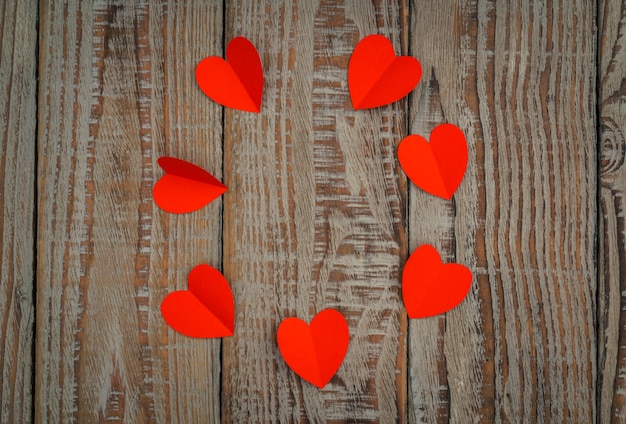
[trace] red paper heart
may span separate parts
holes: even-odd
[[[472,272],[466,267],[457,263],[443,264],[439,254],[433,246],[425,244],[415,250],[411,255],[405,265],[402,277],[402,290],[405,307],[410,318],[423,318],[443,313],[457,306],[466,296],[471,286],[472,278]]]
[[[166,322],[176,331],[186,336],[198,338],[215,338],[232,336],[234,331],[234,302],[232,292],[228,283],[222,274],[218,270],[208,265],[202,264],[195,267],[188,276],[188,290],[176,291],[166,296],[161,305],[161,312]]]
[[[229,42],[226,51],[226,60],[216,56],[208,57],[199,62],[196,68],[196,81],[203,92],[211,99],[224,106],[244,111],[259,112],[262,98],[263,84],[263,73],[262,66],[258,52],[252,43],[244,37],[236,37]]]
[[[350,60],[348,70],[348,83],[353,106],[357,110],[377,107],[397,101],[413,90],[419,81],[422,73],[421,66],[418,60],[409,56],[396,56],[391,42],[385,37],[381,35],[369,35],[360,41],[355,48]]]
[[[341,365],[348,349],[349,335],[348,325],[342,314],[333,309],[325,309],[317,314],[308,326],[302,319],[293,317],[283,320],[279,326],[277,334],[278,347],[285,361],[290,368],[303,379],[320,388],[324,387],[336,373]]]
[[[451,124],[441,124],[432,131],[429,142],[419,135],[410,135],[403,139],[398,148],[398,158],[401,166],[408,177],[411,181],[426,192],[445,199],[451,199],[463,178],[467,166],[468,154],[465,136],[459,128]]]
[[[201,168],[186,161],[171,157],[160,157],[157,162],[166,173],[153,187],[153,199],[160,208],[171,213],[182,213],[191,212],[205,206],[226,191],[227,187],[209,173]]]

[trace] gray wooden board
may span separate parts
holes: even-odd
[[[355,44],[365,35],[381,31],[398,43],[406,6],[383,1],[365,5],[357,1],[342,3],[327,1],[274,2],[241,1],[229,3],[226,38],[242,35],[250,39],[260,52],[266,76],[261,114],[225,111],[225,179],[231,190],[225,195],[224,268],[234,292],[237,311],[235,336],[224,340],[223,386],[225,422],[326,421],[388,422],[405,419],[404,321],[399,293],[399,268],[406,246],[403,224],[404,194],[395,160],[395,144],[404,129],[404,101],[377,111],[353,111],[346,81],[348,59]],[[292,315],[308,321],[320,310],[335,307],[347,317],[351,338],[348,353],[336,377],[322,391],[296,377],[285,365],[276,346],[275,333],[281,320]]]
[[[187,273],[199,263],[221,266],[221,200],[192,214],[177,217],[159,210],[152,200],[152,185],[162,174],[155,161],[165,154],[193,161],[221,179],[222,111],[197,89],[194,78],[195,63],[209,54],[222,55],[222,2],[176,2],[142,1],[135,4],[98,2],[53,2],[43,2],[40,16],[39,170],[40,180],[38,238],[36,420],[56,422],[122,421],[127,422],[213,422],[219,420],[220,341],[191,339],[176,334],[163,321],[158,307],[169,291],[186,288]]]
[[[29,422],[32,418],[33,383],[32,379],[34,331],[34,231],[36,124],[36,40],[37,1],[10,1],[0,4],[0,137],[1,141],[0,164],[0,245],[2,257],[0,264],[0,422]]]
[[[605,0],[598,3],[598,39],[599,43],[597,75],[598,81],[598,121],[599,143],[598,160],[599,168],[598,253],[598,340],[598,397],[597,401],[598,422],[626,422],[626,303],[626,239],[624,217],[626,206],[624,195],[626,188],[626,170],[624,166],[626,122],[626,116],[623,105],[626,100],[626,58],[624,54],[625,37],[623,28],[626,23],[625,2],[613,0]]]
[[[549,422],[592,422],[594,418],[596,373],[595,352],[597,339],[595,325],[596,265],[594,260],[596,213],[595,54],[595,10],[593,2],[579,1],[509,3],[485,1],[462,3],[451,1],[431,3],[411,2],[411,53],[423,62],[424,80],[411,99],[410,131],[427,136],[436,124],[449,121],[465,131],[469,149],[469,163],[465,178],[451,202],[441,201],[411,186],[409,210],[410,250],[424,243],[436,244],[446,259],[468,265],[475,275],[472,289],[463,304],[443,316],[409,323],[410,419],[414,422]]]

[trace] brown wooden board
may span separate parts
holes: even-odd
[[[2,257],[0,264],[0,422],[27,422],[32,419],[33,373],[32,351],[34,340],[34,231],[36,128],[36,39],[37,1],[21,1],[0,3],[0,158],[0,209],[1,213],[0,234],[0,246]]]
[[[626,422],[626,239],[624,218],[626,203],[624,197],[626,190],[626,170],[624,166],[626,121],[623,104],[626,100],[626,65],[624,28],[626,24],[625,1],[605,0],[598,3],[598,65],[597,69],[598,89],[598,131],[599,141],[598,152],[599,196],[598,231],[598,338],[598,381],[597,400],[598,422]]]
[[[448,260],[465,264],[473,270],[474,280],[470,295],[458,308],[425,322],[410,321],[409,353],[410,359],[411,421],[428,422],[516,422],[522,418],[531,422],[593,422],[595,409],[595,322],[596,266],[594,261],[596,208],[594,4],[586,1],[524,2],[513,5],[503,2],[481,1],[467,3],[439,2],[426,5],[416,1],[411,4],[411,52],[422,61],[426,81],[412,98],[411,131],[427,135],[440,119],[460,126],[468,136],[469,164],[464,180],[452,202],[439,201],[411,187],[409,225],[411,250],[423,243],[437,243]]]
[[[56,422],[215,422],[219,414],[220,341],[188,339],[171,331],[161,317],[159,306],[166,293],[186,287],[186,275],[199,262],[221,266],[221,201],[192,214],[177,217],[159,210],[152,200],[152,186],[162,173],[155,160],[166,154],[193,161],[221,178],[222,111],[198,90],[194,78],[195,63],[208,54],[222,54],[222,2],[170,2],[104,3],[44,1],[40,11],[39,172],[40,176],[38,238],[36,420]]]
[[[407,46],[400,41],[407,6],[399,2],[304,1],[240,1],[228,3],[226,40],[240,34],[250,39],[261,53],[265,77],[263,102],[260,115],[227,110],[225,122],[225,179],[231,190],[225,195],[224,268],[235,295],[236,313],[235,336],[224,340],[223,385],[223,417],[225,422],[331,421],[384,422],[405,421],[405,323],[399,292],[399,270],[407,248],[403,222],[405,191],[395,160],[395,145],[405,131],[405,101],[375,111],[354,111],[349,100],[346,69],[352,49],[363,36],[380,32],[392,38],[398,51]],[[331,306],[345,315],[350,327],[350,347],[338,374],[322,391],[297,377],[283,362],[276,344],[276,330],[281,320],[294,315],[309,322],[316,313]]]

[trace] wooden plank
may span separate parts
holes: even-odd
[[[405,101],[374,111],[354,111],[348,98],[347,67],[351,51],[361,38],[375,32],[389,36],[398,52],[408,48],[400,39],[408,9],[402,1],[261,1],[240,0],[228,4],[226,40],[241,35],[250,39],[259,50],[265,73],[265,88],[260,115],[227,110],[225,118],[225,178],[231,189],[225,196],[224,271],[234,290],[236,309],[236,335],[224,341],[223,386],[223,418],[225,422],[405,422],[405,322],[399,291],[399,268],[406,254],[406,236],[403,226],[405,186],[396,166],[395,145],[405,131]],[[338,308],[348,319],[351,338],[349,351],[339,372],[322,391],[305,382],[286,367],[277,348],[275,334],[281,320],[292,315],[310,321],[316,312],[328,307]]]
[[[452,122],[464,130],[468,139],[469,163],[465,178],[453,200],[445,203],[411,186],[409,224],[411,250],[424,243],[435,243],[446,259],[465,264],[474,271],[474,282],[468,298],[457,308],[442,316],[409,323],[410,422],[518,422],[521,416],[527,422],[593,422],[595,415],[596,342],[595,315],[596,275],[594,242],[596,207],[594,3],[589,1],[523,2],[514,5],[504,2],[478,0],[473,2],[448,1],[428,3],[411,2],[411,52],[423,62],[425,79],[411,101],[411,132],[427,135],[440,122]]]
[[[0,263],[0,422],[32,422],[32,388],[34,328],[34,234],[33,230],[35,194],[36,72],[36,40],[37,0],[17,2],[3,2],[0,7],[0,153],[0,210],[2,214],[0,222],[0,248],[2,256]]]
[[[626,422],[626,247],[625,218],[626,166],[624,168],[626,121],[623,104],[626,100],[626,60],[624,27],[626,23],[626,2],[617,0],[605,0],[598,3],[598,83],[599,165],[598,268],[598,308],[599,340],[598,363],[598,422]]]
[[[152,199],[151,188],[162,172],[155,162],[164,153],[192,161],[221,177],[222,110],[201,93],[194,80],[195,64],[208,54],[222,54],[222,2],[137,1],[134,5],[127,2],[78,2],[42,1],[40,13],[39,171],[40,181],[38,240],[36,420],[40,422],[215,422],[219,420],[219,341],[189,339],[178,335],[166,326],[158,309],[166,293],[186,287],[186,275],[199,262],[220,266],[220,201],[186,216],[173,216],[158,209]]]

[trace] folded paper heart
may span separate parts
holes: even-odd
[[[263,89],[263,73],[262,66],[258,52],[252,43],[244,37],[236,37],[229,42],[226,51],[226,60],[216,56],[208,57],[199,62],[196,68],[196,80],[201,90],[210,98],[221,105],[235,109],[258,113],[260,109]]]
[[[381,35],[370,35],[359,41],[352,54],[348,68],[348,84],[353,106],[356,110],[379,107],[397,101],[413,90],[420,80],[422,71],[418,60],[409,56],[396,56],[391,42],[385,37]]]
[[[433,129],[430,138],[430,142],[418,135],[410,135],[403,139],[398,148],[398,158],[401,166],[409,179],[416,185],[425,191],[436,196],[446,199],[451,199],[463,178],[467,166],[468,154],[465,136],[459,128],[451,124],[441,124]]]
[[[153,187],[153,199],[160,208],[171,213],[185,213],[194,211],[203,207],[224,193],[228,188],[205,170],[191,163],[172,157],[160,157],[157,162],[166,173]]]
[[[325,309],[317,314],[309,325],[303,320],[293,317],[283,320],[279,326],[277,333],[277,341],[279,349],[285,361],[290,368],[303,379],[320,388],[324,387],[336,373],[341,365],[348,349],[349,337],[349,331],[347,322],[341,313],[333,309]]]
[[[406,310],[409,318],[424,318],[444,313],[461,303],[466,296],[471,286],[472,278],[472,272],[466,267],[457,263],[443,264],[439,254],[433,246],[424,243],[411,254],[404,267],[402,278],[402,292]]]
[[[228,283],[222,274],[214,268],[204,263],[195,267],[188,276],[188,290],[175,291],[166,296],[161,305],[161,313],[168,325],[181,334],[196,338],[219,338],[233,335],[234,329],[234,302],[232,292]]]

